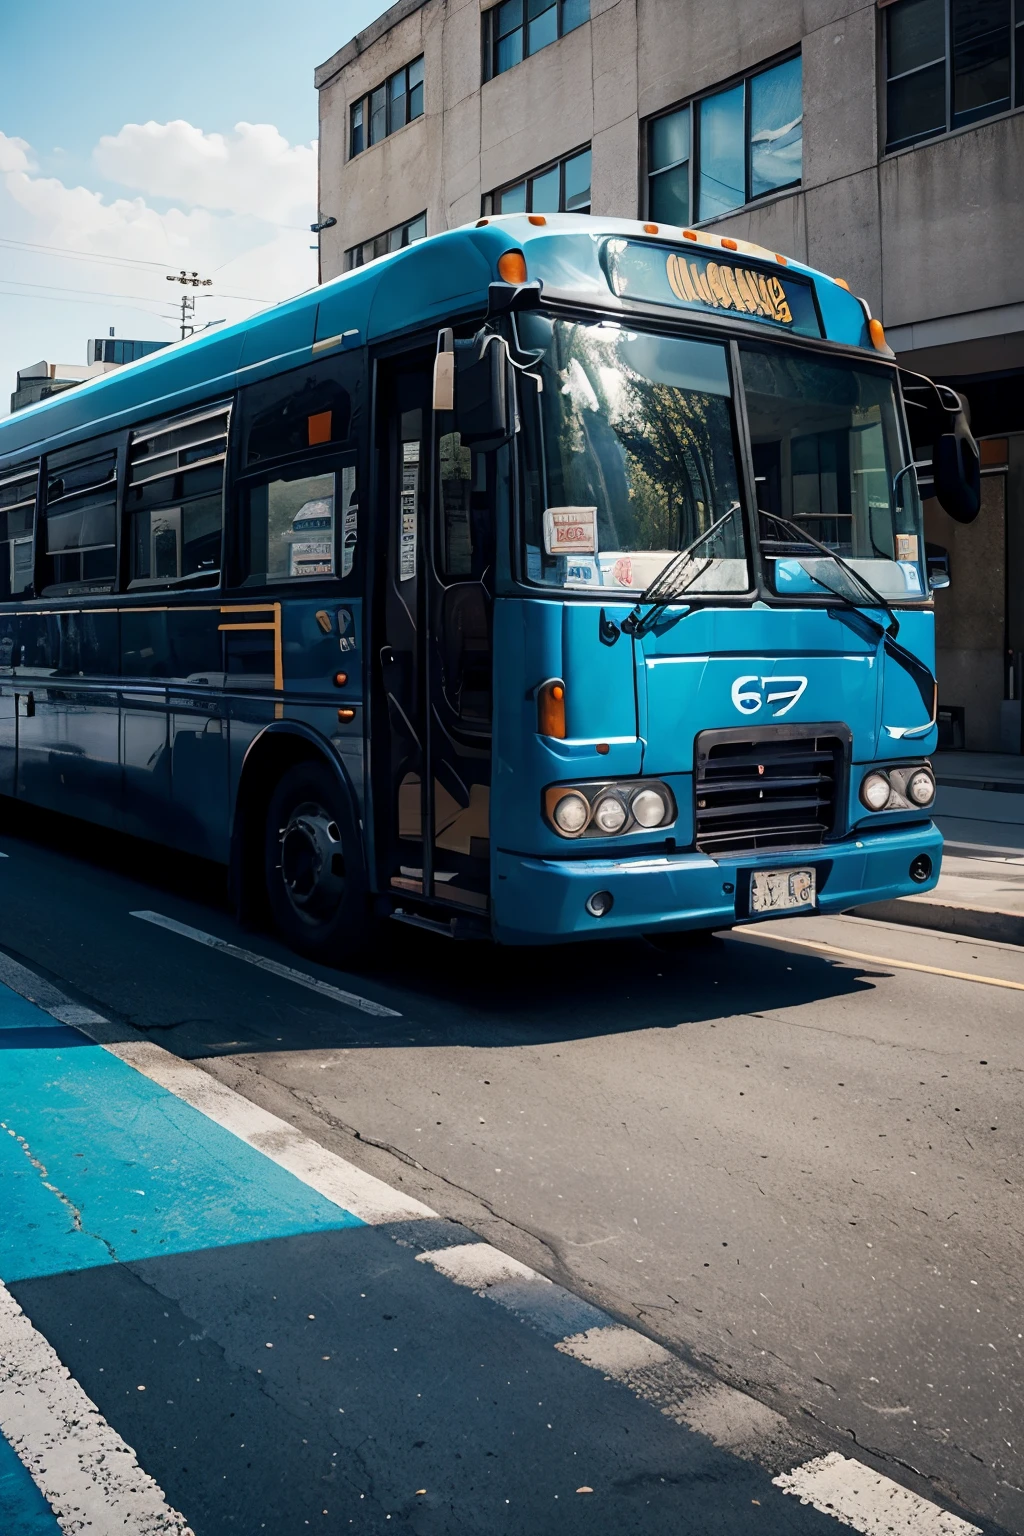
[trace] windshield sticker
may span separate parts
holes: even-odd
[[[619,297],[719,312],[730,312],[740,318],[771,324],[801,335],[818,337],[822,334],[810,282],[788,273],[783,275],[689,251],[676,251],[649,244],[618,239],[606,242],[605,252],[610,285]]]
[[[895,534],[896,551],[896,558],[898,562],[917,562],[919,555],[918,535],[914,534],[899,533]]]
[[[543,528],[544,546],[548,555],[594,555],[597,551],[597,506],[548,507],[543,516]]]
[[[920,573],[916,563],[900,561],[899,564],[904,576],[907,590],[912,592],[921,593],[922,589]]]

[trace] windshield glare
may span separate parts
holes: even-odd
[[[640,592],[649,586],[668,561],[739,503],[727,356],[724,346],[634,331],[615,322],[591,323],[564,321],[529,312],[518,317],[520,346],[542,354],[540,394],[526,379],[522,391],[526,565],[528,580],[552,585]],[[714,593],[745,592],[751,586],[742,519],[734,516],[700,551],[708,564],[689,590]],[[570,554],[552,550],[553,535],[545,536],[545,513],[566,509],[580,546]]]
[[[920,505],[911,476],[905,476],[894,499],[893,477],[904,463],[893,386],[887,374],[837,361],[805,358],[787,350],[742,347],[742,368],[759,509],[762,543],[769,583],[782,596],[822,592],[814,571],[821,569],[826,583],[835,583],[835,566],[818,555],[801,558],[800,544],[770,519],[783,516],[843,558],[882,595],[889,597],[923,596],[925,590],[921,570]]]

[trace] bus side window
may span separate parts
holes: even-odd
[[[72,593],[76,590],[110,591],[116,578],[117,450],[108,438],[108,444],[92,443],[47,456],[44,533],[45,562],[42,594]]]
[[[311,474],[301,465],[241,486],[238,532],[239,584],[258,587],[297,579],[347,577],[353,569],[358,528],[356,475],[354,464]]]
[[[33,583],[33,530],[38,471],[38,460],[0,477],[0,600],[21,595],[31,590]]]
[[[247,473],[258,466],[331,445],[348,445],[360,438],[364,363],[361,351],[335,355],[246,387],[241,394],[242,444],[239,462],[241,473]]]
[[[215,584],[220,576],[225,468],[230,405],[223,402],[183,416],[161,420],[132,433],[128,453],[128,486],[126,505],[130,550],[129,589]]]

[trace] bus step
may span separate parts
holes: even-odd
[[[481,925],[477,925],[455,915],[445,921],[431,918],[397,908],[390,913],[390,917],[394,920],[432,932],[451,939],[479,939],[487,936],[487,930]]]

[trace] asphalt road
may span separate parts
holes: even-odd
[[[701,950],[671,957],[637,942],[507,953],[435,940],[393,925],[380,952],[346,975],[298,960],[267,936],[240,933],[227,911],[219,872],[133,843],[20,813],[0,833],[0,947],[111,1018],[128,1039],[141,1032],[342,1155],[781,1413],[923,1494],[941,1497],[1008,1531],[1024,1529],[1021,1177],[1024,991],[993,982],[1024,982],[1024,951],[848,918],[791,920],[720,938]],[[397,1017],[372,1016],[133,914],[146,911],[190,926],[396,1010]],[[54,1328],[66,1307],[54,1293]]]

